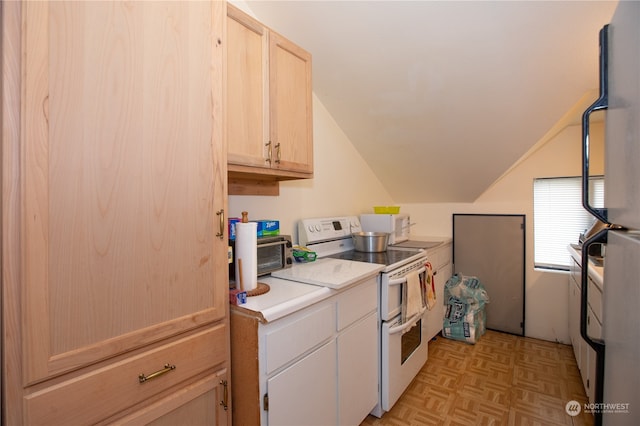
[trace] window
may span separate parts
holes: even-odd
[[[565,177],[561,178],[543,178],[534,180],[534,266],[538,268],[569,270],[569,257],[567,246],[572,243],[578,243],[580,235],[590,226],[594,219],[582,206],[582,184],[581,177]],[[590,178],[590,203],[595,207],[604,207],[604,180],[602,176]]]

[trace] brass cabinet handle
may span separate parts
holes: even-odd
[[[272,160],[272,142],[270,141],[264,145],[267,147],[268,147],[267,153],[267,157],[266,161],[271,164]]]
[[[279,164],[281,161],[281,145],[280,143],[276,143],[275,145],[276,151],[276,158],[275,163]]]
[[[143,373],[142,373],[138,376],[139,382],[141,384],[165,374],[173,370],[175,370],[176,366],[168,363],[166,364],[165,364],[164,368],[155,372],[150,374],[147,376]]]
[[[221,239],[223,239],[224,235],[224,230],[225,220],[224,209],[222,209],[215,213],[219,218],[219,232],[216,233],[216,236]]]
[[[219,384],[223,386],[223,398],[220,402],[220,406],[221,404],[226,412],[228,409],[228,384],[226,380],[220,380]]]

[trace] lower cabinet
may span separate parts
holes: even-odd
[[[574,272],[572,268],[571,276],[569,280],[569,332],[575,358],[578,366],[580,366],[582,355],[582,344],[586,344],[583,340],[580,334],[580,300],[581,296],[580,291],[580,286],[573,277]],[[572,263],[576,266],[575,262]]]
[[[358,425],[376,405],[378,398],[378,364],[377,275],[317,303],[270,322],[262,322],[260,314],[234,309],[231,313],[231,335],[233,423],[239,425]]]
[[[596,352],[588,344],[588,360],[586,370],[587,368],[587,377],[586,392],[590,402],[595,403],[596,377]],[[595,314],[593,309],[589,307],[587,318],[587,323],[588,335],[595,338],[602,338],[602,326]]]
[[[431,339],[437,335],[442,329],[444,314],[444,285],[451,276],[453,271],[452,266],[452,243],[446,243],[433,249],[427,249],[427,259],[432,265],[433,275],[435,287],[436,303],[434,307],[426,313],[426,338]]]
[[[336,424],[337,403],[336,392],[337,380],[336,344],[335,340],[331,340],[299,361],[267,380],[268,396],[267,405],[269,424],[278,425],[316,425],[320,426]]]
[[[378,319],[377,311],[372,313],[348,329],[337,339],[338,345],[338,395],[341,402],[339,409],[338,424],[343,425],[358,425],[378,402],[378,376],[377,372],[378,334]]]
[[[227,386],[228,382],[226,369],[222,371],[209,375],[196,382],[176,390],[166,397],[121,419],[116,420],[114,424],[125,425],[151,425],[156,426],[193,425],[214,425],[227,423],[227,412],[228,397]]]
[[[582,337],[580,331],[581,299],[581,266],[572,258],[570,270],[569,287],[569,328],[570,338],[577,364],[579,368],[586,395],[591,403],[595,403],[596,373],[596,353]],[[594,338],[602,338],[602,291],[589,276],[588,284],[587,327],[587,334]]]
[[[226,365],[212,365],[213,361],[225,358],[228,327],[220,325],[207,328],[201,331],[94,369],[29,393],[24,398],[25,424],[34,425],[95,424],[105,423],[144,424],[167,415],[174,410],[180,410],[202,420],[214,417],[218,421],[211,423],[196,422],[192,424],[228,424],[224,406],[229,404],[224,392],[227,385]],[[215,395],[216,403],[199,412],[184,408],[189,400],[195,398],[212,399]],[[212,407],[223,406],[223,412],[216,412]]]

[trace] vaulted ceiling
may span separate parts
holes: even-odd
[[[397,203],[472,202],[534,145],[587,93],[598,87],[598,32],[610,19],[617,3],[613,1],[448,1],[244,1],[258,19],[313,54],[313,91],[372,169]]]

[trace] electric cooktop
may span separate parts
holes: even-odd
[[[423,252],[420,250],[395,250],[391,249],[384,252],[363,252],[352,250],[339,253],[328,256],[326,257],[348,260],[380,264],[388,266],[399,264],[400,265],[408,261],[413,260],[414,257]]]

